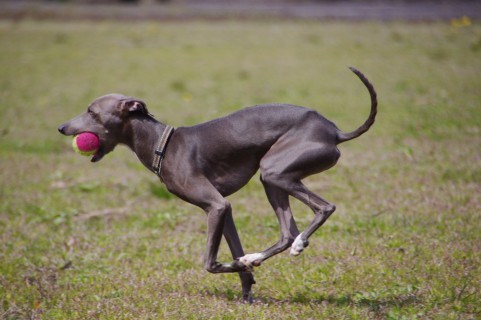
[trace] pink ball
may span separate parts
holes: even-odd
[[[100,147],[100,141],[97,135],[93,133],[89,132],[83,132],[73,137],[72,146],[76,152],[82,155],[87,156],[93,155],[97,152]]]

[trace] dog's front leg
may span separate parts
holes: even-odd
[[[231,216],[231,206],[229,202],[222,197],[222,201],[217,201],[210,204],[205,210],[207,214],[208,232],[207,244],[205,258],[205,267],[208,272],[215,273],[227,273],[234,272],[249,271],[247,266],[235,259],[232,263],[221,263],[217,262],[217,256],[225,224],[226,218]]]
[[[223,233],[226,231],[226,238],[234,256],[241,255],[243,251],[238,237],[232,217],[231,207],[230,203],[226,200],[204,175],[183,169],[183,171],[178,171],[176,179],[171,179],[166,175],[167,179],[164,180],[170,191],[186,201],[203,209],[207,215],[207,222],[208,226],[206,250],[205,255],[205,266],[206,270],[212,273],[222,273],[245,272],[251,271],[246,265],[235,259],[230,263],[221,263],[217,262],[217,256]],[[242,276],[245,282],[247,289],[247,277]]]
[[[236,260],[245,255],[234,221],[231,213],[227,213],[225,219],[224,232],[224,236],[227,242],[232,254],[233,259]],[[243,301],[245,302],[252,303],[252,297],[251,293],[252,285],[256,283],[253,274],[250,272],[239,272],[239,274],[241,281],[243,296]]]

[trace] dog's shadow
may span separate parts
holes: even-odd
[[[355,306],[363,308],[367,308],[372,312],[376,312],[394,307],[400,308],[420,303],[420,299],[415,290],[410,292],[401,292],[381,294],[371,293],[365,293],[357,292],[340,295],[320,295],[309,292],[297,292],[285,299],[279,299],[254,295],[253,300],[253,304],[272,305],[295,304],[301,304],[308,305],[312,307],[333,306],[344,307],[351,306]],[[224,296],[226,300],[233,301],[240,301],[240,297],[229,289],[223,292],[210,293],[215,297]],[[389,293],[389,290],[384,291]]]

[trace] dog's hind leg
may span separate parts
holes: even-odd
[[[329,217],[336,209],[335,205],[328,202],[315,194],[309,190],[299,181],[294,184],[291,195],[292,195],[311,208],[315,214],[314,218],[308,227],[300,234],[296,238],[292,244],[290,252],[291,255],[296,256],[300,254],[309,243],[308,239],[318,228],[322,226]]]
[[[261,178],[267,196],[270,203],[276,214],[280,227],[280,240],[271,247],[259,253],[250,254],[246,255],[240,259],[241,262],[249,266],[258,266],[265,260],[277,254],[286,250],[294,241],[295,237],[299,235],[299,232],[291,211],[287,192],[277,187],[266,182]]]
[[[329,144],[297,143],[292,143],[288,141],[283,141],[269,151],[264,157],[261,162],[261,172],[265,184],[272,185],[283,191],[287,194],[296,198],[308,206],[313,211],[315,215],[313,220],[310,224],[301,234],[297,235],[291,246],[291,255],[298,255],[304,248],[308,246],[308,239],[328,218],[335,211],[335,206],[312,192],[300,181],[310,175],[324,171],[335,165],[340,155],[339,151],[335,146]]]

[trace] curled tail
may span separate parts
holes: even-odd
[[[377,95],[375,90],[373,86],[369,81],[360,71],[353,67],[349,67],[351,71],[355,73],[363,83],[368,90],[371,98],[371,108],[369,116],[365,122],[357,129],[351,132],[346,133],[342,132],[338,132],[338,144],[356,138],[366,132],[371,127],[375,120],[377,112]]]

